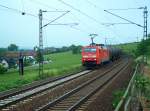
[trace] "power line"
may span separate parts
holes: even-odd
[[[106,25],[114,25],[117,24],[115,25],[122,24],[133,24],[137,25],[141,27],[144,27],[140,25],[131,21],[119,16],[108,11],[106,10],[132,10],[139,9],[143,9],[143,7],[138,7],[140,8],[132,8],[118,9],[111,9],[103,10],[113,15],[125,20],[129,22],[130,23],[109,23]],[[97,5],[93,4],[91,1],[87,0],[86,1],[92,5],[97,8]],[[105,24],[107,23],[103,23],[101,24]],[[101,9],[101,8],[100,7],[100,9]]]
[[[108,28],[108,26],[114,26],[114,25],[102,23],[101,25],[105,26],[105,29],[106,27],[109,31],[113,32],[117,37],[119,35],[116,33],[117,32],[112,29]],[[104,9],[98,6],[89,0],[85,0],[86,2],[98,9],[98,11],[101,10],[99,11],[103,10],[104,10]],[[107,20],[108,18],[104,15]],[[109,19],[108,21],[110,21]]]
[[[119,11],[123,10],[121,11],[126,10],[133,10],[142,9],[144,7],[139,7],[137,8],[130,8],[118,9],[106,9],[109,10],[118,10],[116,11],[121,10]]]
[[[51,9],[55,9],[58,13],[57,9],[58,10],[58,9],[48,5],[38,1],[33,0],[29,0],[29,1],[38,5],[40,5]],[[82,30],[81,30],[72,26],[76,25],[74,24],[78,24],[76,23],[70,23],[64,24],[55,22],[58,24],[49,24],[52,25],[63,25],[68,26],[69,24],[70,28],[81,31],[82,32],[86,32]],[[78,20],[79,22],[80,20],[72,13],[70,14],[74,15]],[[59,12],[60,12],[62,11],[59,11]],[[64,12],[63,10],[62,13],[63,12]],[[60,10],[62,9],[59,9]]]
[[[78,9],[67,3],[62,0],[58,0],[58,1],[67,6],[80,13],[90,19],[101,25],[102,25],[101,22],[100,22],[94,18],[85,13]],[[85,31],[84,30],[84,32],[85,32]]]
[[[56,18],[43,26],[42,27],[42,28],[45,27],[53,22],[57,20],[65,15],[71,11],[66,11],[66,12]]]
[[[72,28],[79,31],[84,33],[88,34],[90,33],[86,31],[80,28],[80,29],[76,27],[71,26],[71,28]]]
[[[77,23],[60,23],[54,24],[55,23],[49,25],[68,25],[72,27],[72,26],[77,25],[79,24]]]
[[[38,18],[38,15],[36,15],[26,12],[24,12],[18,9],[13,8],[0,4],[0,7],[10,10],[17,13],[22,13],[20,14],[24,13],[24,15],[27,15]],[[45,11],[48,12],[68,12],[66,11]],[[58,19],[59,18],[61,17],[57,17],[57,18],[51,21],[51,23]],[[50,19],[44,18],[42,19],[47,20],[48,20]]]
[[[117,17],[126,21],[132,24],[134,24],[138,26],[143,28],[143,26],[134,22],[120,16],[110,12],[106,10],[103,10],[106,12]]]
[[[102,25],[106,26],[106,29],[107,27],[110,31],[111,29],[108,28],[108,26],[113,26],[115,29],[114,25],[118,25],[125,24],[123,25],[128,24],[135,24],[133,23],[102,23]],[[93,3],[89,0],[86,0],[86,2],[87,2],[96,8],[100,10],[102,10],[104,9],[100,7]],[[132,8],[118,9],[107,9],[110,10],[132,10],[139,9],[143,9],[143,7],[138,7],[140,8]],[[117,32],[112,29],[113,33],[118,36],[118,34],[116,33]],[[105,17],[106,18],[110,21],[109,18]],[[139,24],[138,23],[138,25],[139,25]]]
[[[0,4],[0,7],[4,8],[17,13],[21,13],[22,14],[23,13],[30,16],[37,18],[40,16],[36,15],[26,12],[24,12],[18,9],[13,8]],[[77,28],[76,28],[72,26],[79,24],[77,23],[67,23],[63,24],[55,22],[58,24],[49,24],[52,25],[63,25],[68,26],[66,25],[70,26],[70,28],[77,30],[78,30],[85,33],[86,32],[87,34],[87,32]],[[59,18],[60,18],[60,16],[55,19],[49,22],[51,23],[55,21]],[[57,12],[66,12],[68,11],[59,11],[57,10]],[[49,12],[56,12],[56,11],[46,11]],[[43,18],[43,20],[47,20],[49,19]],[[50,7],[49,6],[49,8],[50,8]]]
[[[58,9],[48,5],[36,0],[28,0],[31,2],[45,7],[52,9],[58,10]],[[60,9],[59,8],[59,10],[60,10]]]
[[[82,12],[79,9],[74,8],[74,7],[68,4],[65,4],[65,5],[69,5],[69,7],[71,7],[73,9],[77,11],[84,15],[84,16],[87,16],[89,18],[93,20],[93,17],[92,18],[88,15],[86,13]],[[42,5],[48,7],[48,8],[52,8],[52,7],[49,6],[49,5],[44,4],[42,2],[36,1],[35,0],[30,0],[32,2],[36,3],[36,4]],[[82,31],[82,32],[86,32],[77,28],[74,28],[74,27],[70,27],[74,29]],[[94,21],[96,20],[96,22],[99,22],[94,18]],[[53,9],[58,10],[56,8],[53,8]],[[78,19],[79,22],[80,20],[76,17]],[[63,2],[63,1],[60,1],[60,2]],[[85,25],[88,25],[84,23]],[[90,1],[87,1],[90,2]],[[63,3],[64,4],[64,3]],[[83,22],[82,22],[83,23]],[[100,23],[99,23],[100,24]],[[60,24],[61,25],[61,24]],[[87,32],[86,33],[87,33]]]
[[[44,4],[42,2],[36,1],[35,0],[30,0],[31,2],[33,2],[39,5],[45,6],[45,7],[48,7],[48,8],[53,8],[53,9],[58,10],[59,10],[48,5]],[[80,30],[81,32],[86,32],[87,33],[86,31],[83,31],[82,29],[79,29],[71,26],[70,28],[73,28],[73,29]],[[80,20],[76,17],[78,19],[79,22]],[[85,25],[88,25],[84,23]],[[56,25],[56,24],[53,24],[53,25]],[[61,23],[60,25],[62,25]],[[72,13],[71,13],[72,14]],[[83,22],[82,23],[83,23]],[[59,23],[58,23],[59,24]]]
[[[88,0],[85,1],[87,2],[95,7],[98,7],[90,1]]]
[[[99,21],[85,13],[86,12],[83,12],[80,10],[67,3],[62,0],[58,0],[58,1],[67,6],[80,13],[90,19],[101,25],[101,23]]]
[[[22,11],[18,9],[13,8],[0,4],[0,7],[13,11],[17,13],[22,13],[20,14],[27,15],[32,16],[38,18],[38,15],[36,15],[23,11]],[[45,11],[48,12],[67,12],[62,10],[61,10],[58,10],[54,11]],[[46,20],[49,20],[45,18],[43,18]],[[25,14],[23,14],[23,13],[24,13]]]
[[[123,25],[127,24],[127,25],[132,23],[102,23],[102,24],[107,26],[118,25],[125,24]]]
[[[74,17],[76,19],[81,23],[79,24],[83,24],[85,28],[86,27],[88,29],[92,28],[91,27],[89,24],[85,23],[86,22],[82,20],[82,22],[75,14],[71,13]],[[87,32],[88,34],[90,33],[88,32]],[[85,32],[84,30],[83,32]],[[80,27],[80,29],[81,29],[81,28]],[[82,30],[83,30],[83,29],[82,28]]]
[[[39,16],[26,12],[24,12],[20,10],[13,8],[11,8],[7,6],[0,4],[0,7],[13,11],[17,13],[21,13],[22,15],[26,15],[24,14],[34,17],[38,18],[37,17]]]

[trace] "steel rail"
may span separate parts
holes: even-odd
[[[53,78],[49,80],[43,81],[43,79],[40,83],[39,81],[39,85],[37,80],[34,84],[36,84],[32,86],[31,87],[32,83],[26,84],[24,87],[26,88],[21,88],[20,90],[14,91],[16,89],[12,89],[5,92],[0,93],[0,100],[2,100],[11,96],[18,95],[16,94],[22,93],[29,90],[36,88],[41,86],[55,81],[60,80],[65,78],[76,74],[82,72],[86,70],[83,70],[75,73],[64,75],[59,77]],[[30,87],[27,86],[31,85],[30,86]],[[4,93],[6,94],[1,94]]]
[[[15,104],[20,101],[24,100],[35,95],[35,94],[39,94],[43,92],[41,91],[36,93],[34,91],[34,93],[27,96],[24,95],[23,98],[17,97],[15,96],[20,95],[19,93],[24,93],[26,91],[30,90],[34,90],[34,88],[36,88],[46,84],[49,83],[55,82],[56,80],[60,80],[70,76],[77,75],[75,74],[70,74],[63,76],[52,80],[47,82],[45,82],[39,85],[32,87],[30,87],[26,89],[20,90],[22,91],[15,92],[10,94],[10,97],[9,94],[4,96],[9,98],[5,98],[6,102],[6,104],[4,100],[0,100],[0,109],[2,109],[6,108],[11,105]],[[86,72],[88,73],[92,72],[92,70],[86,70],[90,72]],[[108,65],[104,65],[104,68],[109,65],[107,64]],[[54,86],[55,87],[50,87],[52,88],[56,87]],[[47,90],[50,89],[49,87]],[[44,93],[45,90],[43,90]],[[77,72],[80,73],[82,72]],[[18,95],[13,95],[16,94]],[[17,98],[17,101],[16,99]]]
[[[42,111],[48,109],[48,108],[53,106],[59,102],[65,99],[73,94],[77,92],[81,89],[85,87],[91,83],[104,76],[109,72],[113,70],[112,69],[120,65],[122,63],[115,65],[117,66],[112,67],[108,70],[102,73],[102,74],[95,77],[93,79],[86,82],[72,90],[61,96],[53,101],[52,101],[45,105],[35,110],[38,111]]]
[[[94,90],[89,93],[84,97],[82,98],[78,101],[71,107],[66,111],[73,111],[77,109],[77,107],[78,109],[80,105],[81,107],[81,104],[85,102],[86,100],[87,102],[87,98],[88,99],[98,91],[105,85],[119,74],[120,71],[124,70],[128,67],[128,63],[124,65],[121,69],[116,72],[114,76],[111,77],[101,85]]]
[[[82,76],[86,74],[91,72],[91,70],[87,70],[76,74],[73,74],[69,76],[63,77],[59,79],[54,80],[51,82],[43,85],[37,86],[39,87],[32,88],[28,90],[23,91],[23,93],[21,90],[21,94],[19,91],[17,94],[15,93],[17,95],[9,94],[12,96],[8,96],[7,94],[6,98],[7,96],[9,97],[2,100],[0,100],[0,109],[2,109],[8,106],[23,100],[32,96],[39,93],[43,92],[47,90],[55,87],[65,83],[72,80]]]

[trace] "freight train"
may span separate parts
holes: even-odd
[[[117,48],[110,46],[107,45],[107,46],[103,44],[89,44],[91,45],[82,47],[82,65],[85,66],[93,66],[100,65],[107,62],[116,60],[116,59],[120,58],[121,54],[121,50]]]

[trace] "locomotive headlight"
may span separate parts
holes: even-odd
[[[92,55],[88,56],[89,55],[84,55],[83,58],[96,58],[96,55]]]
[[[95,58],[96,58],[96,55],[94,55],[90,57]]]
[[[89,57],[85,55],[84,57],[83,55],[83,58],[87,58]]]

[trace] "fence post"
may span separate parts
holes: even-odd
[[[124,111],[131,111],[127,109],[132,109],[128,107],[130,106],[129,105],[130,101],[134,98],[131,97],[134,97],[135,88],[134,79],[137,73],[137,71],[139,64],[137,64],[133,75],[126,90],[122,98],[118,104],[114,111],[120,111],[121,107],[122,107]]]

